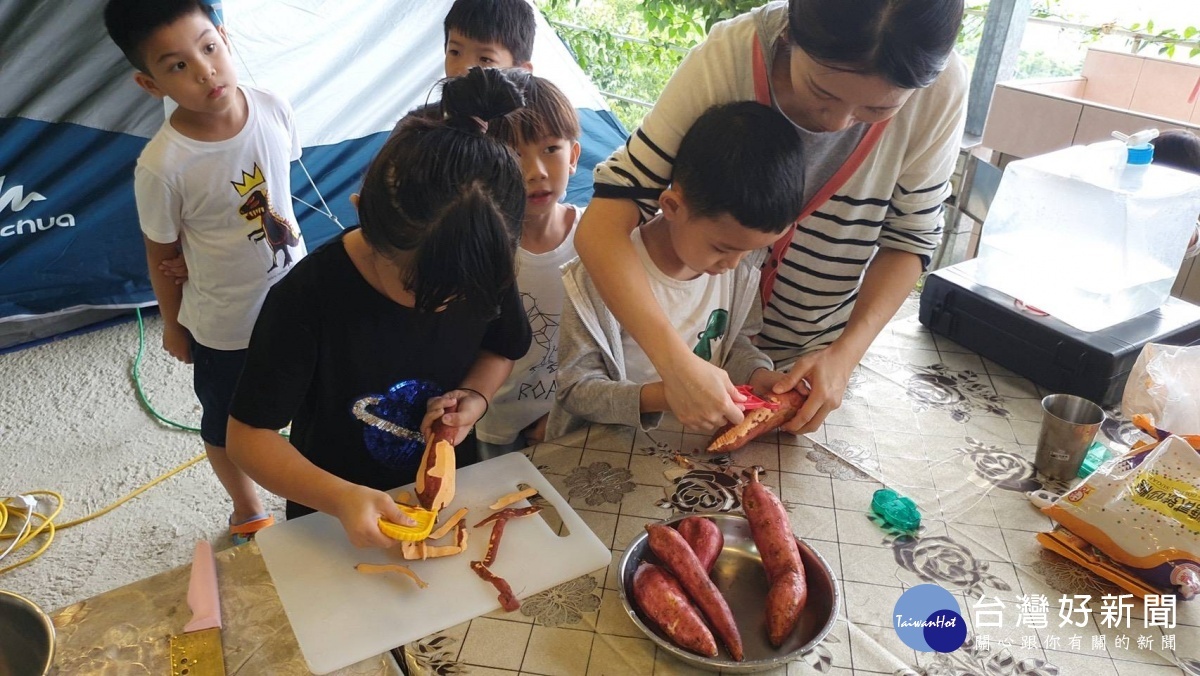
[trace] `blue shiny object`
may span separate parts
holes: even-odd
[[[416,464],[424,450],[424,440],[420,432],[420,424],[425,414],[427,401],[432,397],[442,394],[444,390],[434,382],[422,380],[405,380],[395,384],[383,395],[368,395],[358,400],[352,407],[352,414],[364,424],[364,444],[372,457],[381,464],[393,470],[401,470]]]

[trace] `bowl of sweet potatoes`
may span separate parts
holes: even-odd
[[[771,670],[798,658],[828,635],[836,620],[841,600],[834,572],[820,554],[793,534],[784,511],[782,522],[762,516],[780,516],[768,506],[756,512],[754,522],[739,513],[685,514],[651,525],[631,541],[619,564],[618,581],[622,602],[629,617],[651,640],[680,660],[703,670],[744,673]]]

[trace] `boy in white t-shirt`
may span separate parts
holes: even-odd
[[[110,0],[104,12],[109,35],[136,69],[136,83],[156,98],[170,97],[178,106],[143,150],[135,170],[135,194],[151,280],[164,322],[163,348],[180,361],[194,364],[194,387],[202,406],[201,434],[211,466],[233,501],[229,532],[240,544],[274,520],[265,512],[253,482],[225,455],[225,440],[229,403],[243,365],[251,330],[268,289],[306,252],[291,204],[289,163],[301,154],[289,103],[268,92],[239,85],[224,27],[216,25],[200,0]],[[164,270],[163,263],[178,256],[181,249],[188,279],[180,284]]]
[[[475,430],[481,457],[485,459],[544,440],[547,416],[554,401],[557,363],[557,334],[564,293],[561,267],[575,258],[574,233],[583,209],[562,202],[570,176],[575,173],[580,155],[580,125],[575,108],[562,91],[546,79],[529,75],[527,71],[512,68],[508,73],[524,91],[525,107],[490,123],[488,134],[502,140],[519,155],[526,185],[526,200],[520,245],[517,252],[517,284],[535,338],[526,356],[515,362],[511,374],[492,399],[487,415],[478,421]]]
[[[803,206],[804,163],[800,139],[793,125],[781,113],[753,101],[715,106],[704,113],[686,133],[675,158],[672,185],[660,194],[645,195],[660,202],[662,212],[632,233],[633,244],[648,275],[655,298],[694,353],[727,370],[733,382],[751,384],[762,395],[784,376],[772,370],[773,364],[751,341],[763,324],[758,291],[759,271],[768,248],[800,216]],[[605,306],[586,269],[577,259],[563,271],[567,297],[559,331],[559,363],[556,404],[551,412],[546,438],[551,439],[580,428],[586,421],[633,426],[643,430],[654,429],[668,408],[661,380],[644,352]]]

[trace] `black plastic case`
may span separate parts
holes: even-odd
[[[1149,342],[1173,345],[1194,345],[1200,343],[1200,306],[1172,297],[1159,309],[1100,331],[1085,333],[1051,317],[1038,316],[1018,308],[1013,298],[975,282],[976,260],[968,261],[930,273],[921,292],[919,320],[937,335],[944,336],[1053,392],[1075,394],[1107,407],[1120,402],[1125,383],[1142,347]]]

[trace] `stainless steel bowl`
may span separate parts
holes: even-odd
[[[618,581],[622,603],[631,620],[656,644],[682,661],[704,670],[745,673],[769,670],[794,660],[821,641],[834,627],[841,601],[835,575],[829,565],[819,553],[797,538],[808,582],[808,599],[804,612],[792,634],[780,648],[773,647],[767,639],[765,603],[768,588],[765,571],[745,517],[741,515],[715,513],[711,514],[684,514],[662,522],[670,526],[688,516],[701,516],[711,519],[724,535],[724,547],[713,568],[711,577],[730,607],[742,637],[744,654],[743,662],[734,662],[722,645],[716,658],[706,658],[677,647],[645,617],[632,599],[633,576],[642,561],[660,563],[648,546],[648,534],[644,531],[632,540],[619,564]]]
[[[32,601],[14,593],[0,590],[0,674],[40,675],[48,672],[54,653],[55,633],[52,620]]]

